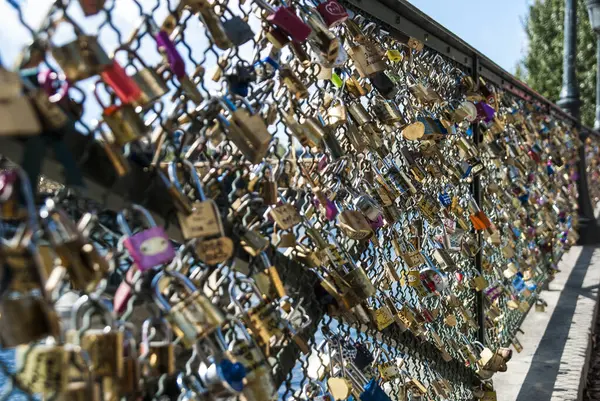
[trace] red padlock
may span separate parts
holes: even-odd
[[[111,87],[122,103],[127,105],[134,104],[141,100],[142,94],[141,90],[134,80],[126,74],[125,70],[120,66],[116,60],[113,60],[112,65],[106,68],[101,74],[102,80]]]
[[[328,0],[323,3],[319,4],[316,8],[319,13],[328,27],[330,28],[338,26],[349,18],[349,14],[347,13],[346,9],[335,0]]]

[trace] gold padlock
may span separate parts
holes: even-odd
[[[226,321],[221,310],[215,305],[200,291],[194,285],[185,275],[174,271],[162,271],[153,278],[152,284],[155,302],[164,313],[174,332],[181,340],[184,347],[190,348],[200,339],[212,333]],[[179,296],[179,301],[172,306],[162,293],[167,286],[178,285],[184,291]]]
[[[104,69],[112,64],[108,56],[99,44],[96,36],[84,35],[80,28],[73,24],[74,28],[78,34],[75,40],[60,47],[52,47],[52,55],[64,72],[69,81],[74,83],[101,73]]]
[[[50,241],[61,260],[63,266],[67,268],[70,280],[74,289],[88,292],[92,292],[100,282],[108,273],[110,267],[108,262],[99,252],[87,236],[98,216],[91,213],[84,214],[77,224],[70,220],[69,216],[49,198],[41,211],[43,224]]]
[[[162,319],[147,319],[142,326],[142,341],[140,345],[140,358],[143,362],[142,369],[143,376],[158,377],[164,374],[172,376],[175,372],[175,356],[172,331],[167,322]],[[163,328],[163,340],[158,340],[150,337],[156,337],[159,328]],[[154,331],[153,336],[150,330]]]
[[[73,310],[71,318],[71,327],[66,336],[67,342],[73,344],[80,346],[88,354],[90,361],[90,367],[93,371],[96,377],[102,377],[117,378],[122,377],[124,368],[123,364],[124,348],[124,330],[119,329],[114,326],[114,321],[112,314],[102,300],[93,295],[83,295],[73,305]],[[88,329],[81,333],[79,331],[86,316],[89,320],[93,315],[99,315],[105,326],[102,328],[92,329]]]

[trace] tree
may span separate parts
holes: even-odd
[[[516,69],[516,75],[535,90],[554,102],[558,101],[562,82],[564,0],[534,0],[530,6],[524,25],[529,40],[527,53]],[[577,48],[576,69],[582,103],[581,112],[582,121],[585,125],[592,126],[594,121],[596,73],[596,37],[590,25],[584,0],[577,0]]]

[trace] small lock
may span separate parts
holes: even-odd
[[[285,328],[283,322],[281,309],[276,303],[270,301],[264,297],[252,279],[240,279],[231,282],[229,289],[229,293],[232,300],[236,307],[237,312],[243,314],[243,320],[253,333],[259,346],[263,349],[265,355],[269,356],[271,347],[278,344],[283,338]],[[248,309],[243,307],[236,292],[236,282],[239,284],[247,284],[252,290],[252,292],[261,300],[258,304]]]
[[[367,239],[373,236],[373,230],[363,214],[359,211],[355,210],[343,210],[338,216],[338,225],[343,232],[350,238],[358,240],[362,240]]]
[[[254,164],[259,163],[266,155],[268,151],[272,137],[268,130],[266,125],[259,113],[255,113],[249,102],[244,98],[240,99],[248,108],[239,108],[230,100],[226,98],[221,98],[220,102],[224,109],[229,111],[231,118],[226,120],[223,115],[219,114],[218,119],[225,127],[228,135],[233,142],[249,161]]]
[[[154,267],[171,262],[175,256],[175,251],[166,233],[162,227],[157,226],[149,211],[139,205],[135,204],[131,206],[131,211],[139,212],[148,227],[134,235],[127,222],[126,217],[127,210],[120,212],[117,217],[117,222],[125,236],[124,244],[137,267],[142,271],[148,270]]]
[[[210,334],[224,323],[225,319],[221,310],[208,299],[202,292],[198,290],[188,278],[180,273],[172,271],[161,271],[152,279],[152,287],[154,290],[154,299],[159,308],[166,314],[166,319],[170,323],[174,333],[181,339],[181,343],[187,348],[191,348],[195,344],[197,340]],[[171,285],[175,283],[183,288],[185,297],[179,299],[181,300],[172,306],[162,293],[165,285]]]
[[[113,317],[103,300],[95,296],[89,295],[84,295],[77,300],[73,305],[71,320],[71,328],[67,333],[66,337],[68,342],[79,346],[88,353],[90,361],[90,368],[97,377],[107,377],[116,379],[123,376],[124,370],[124,330],[117,328]],[[90,309],[92,309],[91,315],[99,315],[103,322],[104,326],[103,328],[88,329],[82,332],[79,331],[83,325],[84,317],[90,315]]]
[[[17,372],[16,377],[19,381],[20,385],[32,393],[53,394],[61,394],[66,390],[68,378],[68,371],[72,352],[76,352],[76,347],[71,346],[70,344],[60,345],[51,342],[16,346],[14,358]]]
[[[228,352],[232,357],[232,359],[242,363],[246,369],[246,383],[242,391],[245,401],[271,401],[275,399],[277,395],[277,390],[275,386],[274,378],[271,372],[271,367],[260,348],[255,342],[249,334],[247,328],[238,319],[233,319],[231,322],[233,326],[241,329],[240,331],[245,339],[231,342],[228,348]]]
[[[191,178],[197,199],[192,205],[190,214],[182,213],[180,210],[177,214],[184,239],[198,238],[203,240],[208,239],[224,237],[224,230],[220,213],[216,204],[212,199],[207,199],[203,189],[202,183],[193,164],[188,160],[182,160],[181,165],[186,168]],[[186,195],[177,174],[177,163],[173,162],[169,164],[169,178],[178,193],[185,197]]]
[[[144,376],[159,377],[164,374],[171,376],[176,372],[175,365],[175,354],[172,331],[167,322],[162,319],[147,319],[142,326],[142,341],[140,344],[140,357],[144,362],[142,370]],[[163,340],[150,339],[150,331],[154,329],[154,337],[158,334],[159,328],[163,328]]]
[[[288,36],[290,37],[293,42],[302,43],[307,40],[312,31],[311,27],[302,21],[302,20],[296,13],[293,7],[289,6],[282,6],[275,8],[263,0],[257,0],[256,2],[261,8],[267,12],[267,21],[276,26]]]
[[[106,53],[99,43],[96,36],[86,35],[81,34],[81,30],[74,25],[74,29],[78,35],[75,40],[60,47],[52,47],[52,55],[64,72],[70,82],[77,82],[99,74],[107,67],[111,65],[111,61]]]
[[[77,224],[71,221],[66,212],[59,208],[52,199],[47,199],[45,205],[40,211],[43,224],[55,251],[68,271],[70,280],[74,289],[92,292],[100,282],[108,273],[110,267],[108,262],[84,233],[89,231],[89,225],[95,221],[96,216],[90,213],[85,213]]]
[[[327,0],[323,3],[318,4],[316,8],[319,13],[328,27],[332,28],[340,25],[348,19],[349,15],[345,8],[341,5],[335,0]]]
[[[139,97],[135,102],[136,105],[144,107],[147,106],[156,101],[167,93],[169,89],[165,81],[154,68],[148,66],[140,56],[135,52],[133,50],[127,49],[128,55],[130,60],[138,60],[142,68],[136,68],[136,72],[130,77],[140,89],[140,93]]]
[[[382,49],[377,44],[369,42],[349,47],[348,54],[353,61],[358,72],[361,78],[366,78],[378,72],[384,71],[387,67],[387,65],[383,56],[384,54]]]
[[[128,143],[135,141],[143,137],[147,132],[147,127],[143,120],[137,112],[133,105],[127,104],[104,106],[97,93],[98,83],[97,83],[94,90],[94,93],[98,102],[103,108],[102,117],[111,130],[114,138],[114,142],[119,146],[123,146]]]
[[[334,99],[327,110],[325,118],[327,125],[334,128],[344,124],[347,122],[347,111],[346,107],[343,102],[339,99]]]

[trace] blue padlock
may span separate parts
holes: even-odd
[[[375,379],[371,379],[363,388],[363,392],[360,395],[360,401],[391,401],[391,398],[387,395],[383,389]]]

